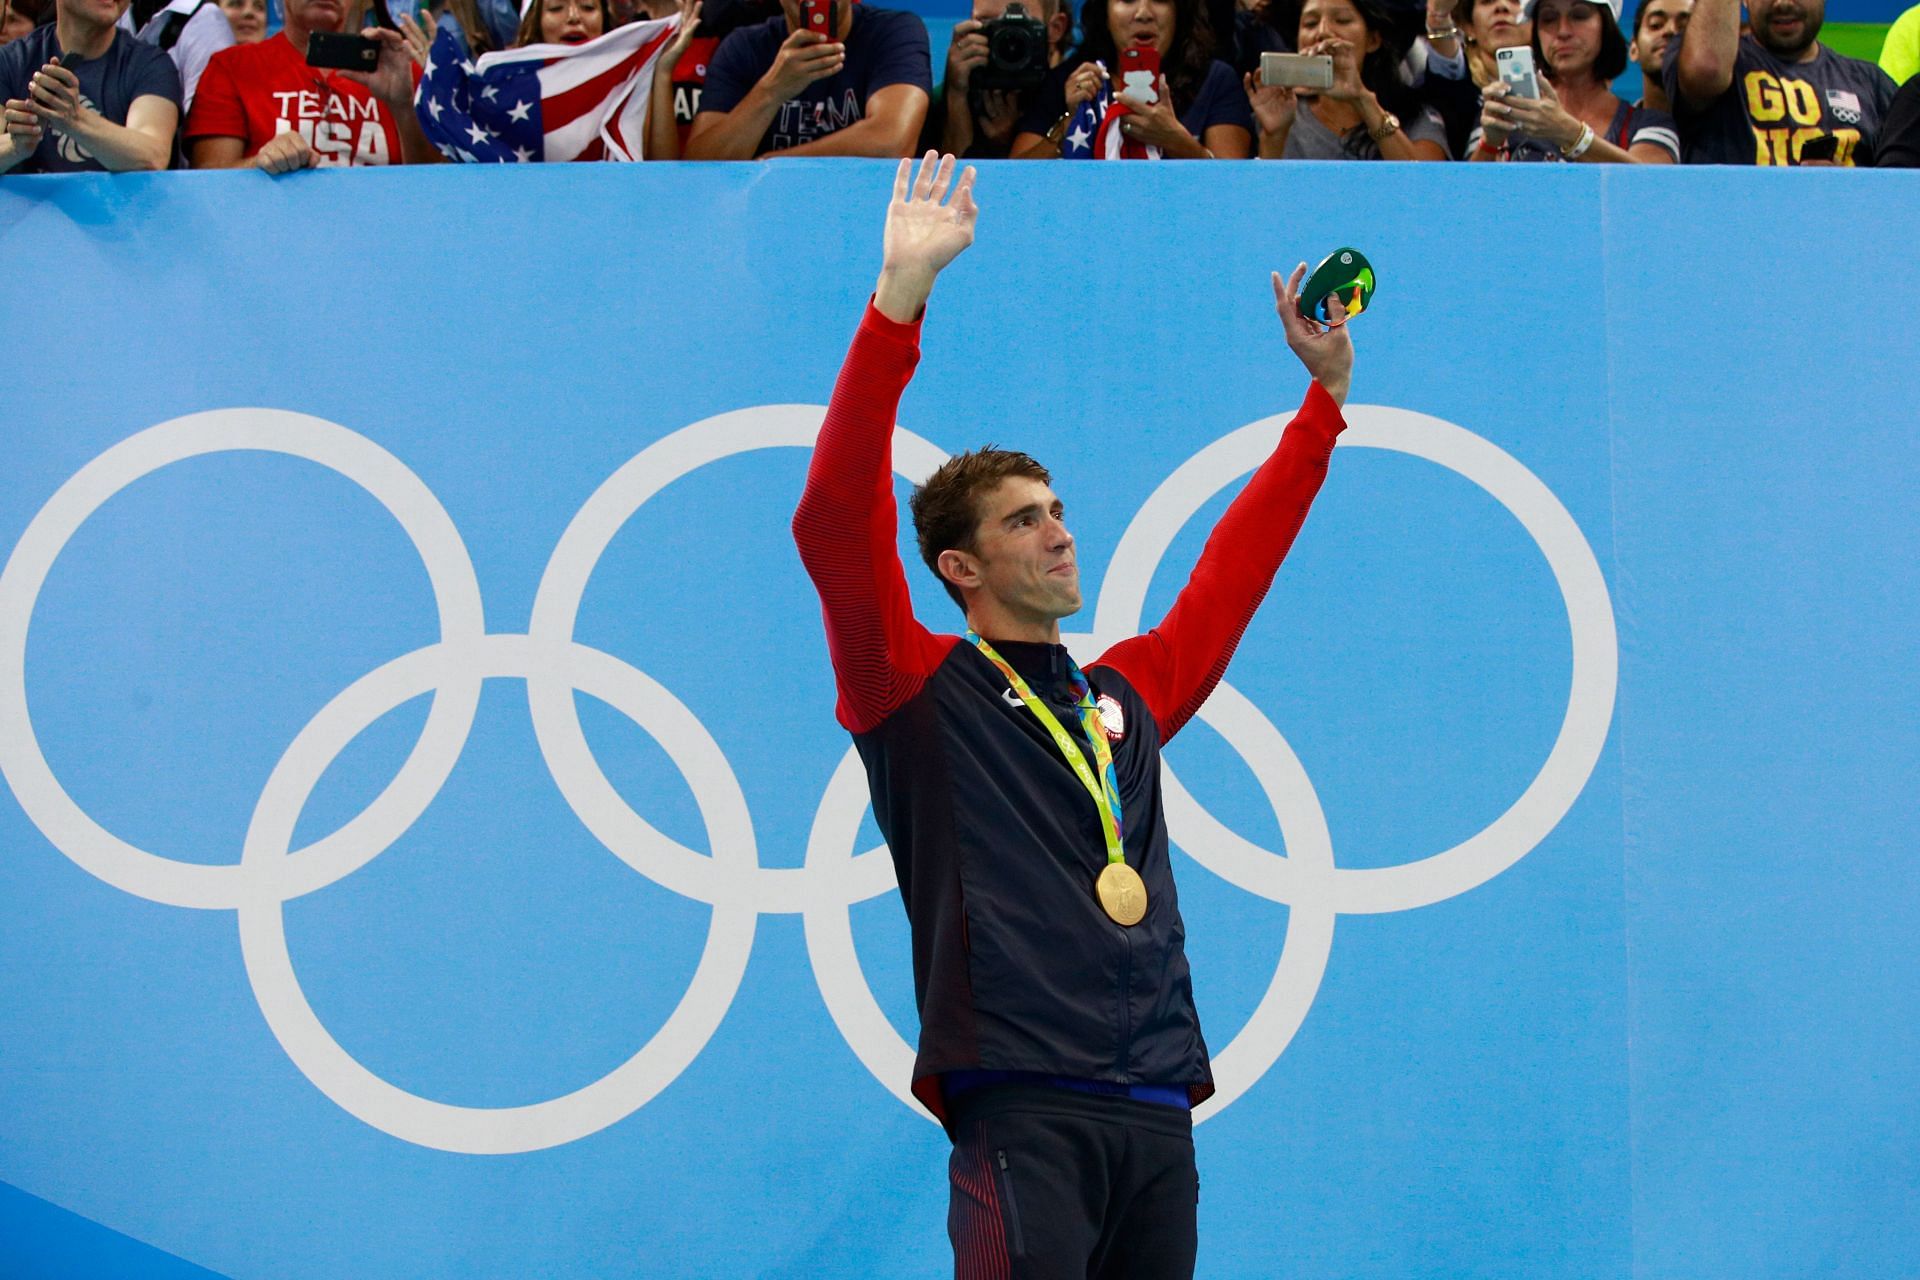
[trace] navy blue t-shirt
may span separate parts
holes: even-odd
[[[890,85],[911,83],[931,95],[932,85],[929,40],[925,24],[917,14],[855,4],[846,41],[846,63],[839,72],[815,82],[781,106],[756,149],[756,156],[811,142],[865,119],[865,107],[873,93]],[[712,56],[700,104],[700,113],[733,111],[771,67],[789,31],[783,15],[730,33]]]
[[[101,58],[61,62],[77,76],[84,104],[114,124],[125,125],[131,103],[143,96],[159,96],[180,107],[182,88],[178,71],[167,52],[138,40],[133,34],[117,28],[112,45]],[[28,82],[60,51],[54,24],[48,23],[0,49],[0,100],[29,99]],[[12,173],[104,171],[104,167],[78,141],[48,127],[36,152],[8,172]]]

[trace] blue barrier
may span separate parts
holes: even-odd
[[[819,411],[873,278],[889,168],[859,161],[49,179],[0,184],[6,308],[24,336],[0,406],[10,464],[0,485],[0,1118],[0,1272],[110,1255],[128,1276],[933,1276],[945,1272],[943,1136],[901,1097],[913,1018],[904,921],[833,707],[816,606],[786,532]],[[1092,632],[1115,634],[1166,608],[1214,515],[1304,388],[1273,317],[1266,270],[1355,243],[1382,272],[1377,304],[1360,320],[1352,425],[1308,526],[1214,701],[1170,749],[1170,813],[1198,996],[1224,1089],[1199,1124],[1203,1276],[1901,1276],[1920,1249],[1911,1202],[1920,1047],[1911,820],[1920,738],[1910,688],[1920,541],[1911,388],[1920,274],[1905,234],[1920,187],[1910,174],[1372,165],[1000,166],[981,174],[981,240],[940,284],[902,416],[902,471],[990,437],[1051,464],[1080,541]],[[913,572],[921,616],[950,626],[945,597]]]

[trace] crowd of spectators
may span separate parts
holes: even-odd
[[[1620,0],[1296,0],[1082,0],[978,0],[955,28],[936,84],[926,26],[916,14],[852,0],[820,0],[827,17],[794,0],[618,0],[444,0],[391,26],[370,25],[367,0],[284,0],[284,25],[270,35],[266,0],[0,0],[0,173],[257,167],[273,174],[306,167],[433,163],[471,157],[437,137],[420,84],[445,38],[468,71],[486,53],[532,46],[584,46],[634,21],[658,23],[643,159],[741,160],[792,155],[904,156],[931,147],[974,159],[1145,158],[1920,166],[1920,5],[1891,27],[1881,65],[1841,55],[1819,41],[1825,0],[1746,0],[1681,0],[1640,0],[1624,26]],[[1295,51],[1331,59],[1330,88],[1283,88],[1262,82],[1262,54]],[[989,36],[1019,20],[1045,51],[1017,83],[990,72]],[[348,30],[370,40],[367,70],[328,70],[308,64],[311,37]],[[1498,73],[1497,52],[1525,47],[1538,74],[1534,94],[1519,92]],[[1115,68],[1140,45],[1156,51],[1159,72],[1119,80]],[[1629,102],[1613,89],[1631,62],[1639,68],[1642,93]]]

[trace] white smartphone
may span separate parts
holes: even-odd
[[[1513,96],[1537,99],[1541,97],[1531,47],[1519,46],[1496,50],[1496,63],[1499,78]]]
[[[1268,52],[1261,55],[1260,76],[1262,85],[1304,88],[1322,90],[1331,88],[1333,84],[1332,58],[1328,55],[1308,55],[1293,53]]]

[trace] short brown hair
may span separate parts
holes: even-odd
[[[959,589],[938,571],[938,555],[949,549],[973,552],[981,515],[977,499],[1011,477],[1027,477],[1051,485],[1051,474],[1032,457],[1022,452],[1002,450],[990,445],[951,457],[916,488],[909,503],[921,557],[957,605],[965,606]]]

